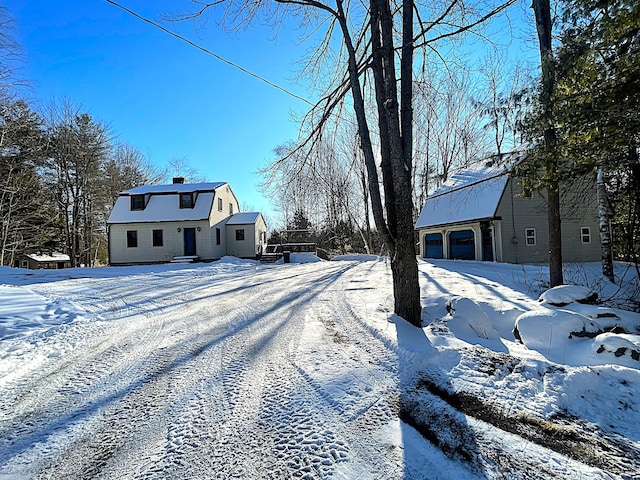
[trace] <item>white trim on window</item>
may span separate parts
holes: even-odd
[[[590,227],[581,227],[580,231],[581,243],[584,244],[590,244],[591,242],[591,234]]]
[[[537,242],[536,233],[536,229],[534,228],[528,227],[530,228],[525,228],[525,245],[528,246],[535,246]]]

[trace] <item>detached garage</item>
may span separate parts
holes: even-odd
[[[515,179],[511,178],[508,173],[509,166],[523,160],[516,152],[455,173],[437,190],[427,198],[416,224],[419,237],[420,255],[425,258],[507,262],[514,263],[543,263],[548,261],[548,225],[545,199],[538,193],[523,190]],[[595,179],[590,176],[572,179],[569,185],[564,186],[561,197],[562,239],[563,259],[568,262],[581,262],[598,261],[601,257],[595,195],[584,195],[583,192],[594,192],[593,184]]]

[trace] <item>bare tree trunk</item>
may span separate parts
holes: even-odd
[[[546,165],[547,199],[549,239],[549,274],[550,286],[554,287],[563,284],[561,219],[560,210],[560,196],[557,153],[556,152],[556,134],[553,124],[553,116],[552,93],[555,87],[555,74],[553,65],[552,46],[552,25],[550,0],[533,0],[533,6],[540,49],[542,78],[542,86],[540,99],[544,114],[546,126],[543,134],[544,138],[546,156],[545,161]]]
[[[604,174],[602,168],[599,168],[597,175],[597,194],[598,206],[599,230],[602,254],[602,269],[603,275],[607,277],[611,282],[615,282],[613,263],[613,250],[610,220],[611,214],[611,210],[604,180]]]
[[[387,176],[383,167],[383,182],[391,184],[393,195],[390,199],[385,188],[385,203],[388,212],[393,211],[395,218],[388,217],[389,229],[395,239],[391,253],[391,263],[394,287],[394,312],[416,326],[421,326],[421,310],[417,263],[414,242],[413,210],[411,176],[412,166],[412,91],[411,87],[413,62],[413,0],[403,1],[403,28],[409,29],[402,35],[410,45],[403,44],[401,63],[401,91],[400,104],[404,106],[404,111],[399,107],[395,67],[393,15],[388,0],[371,0],[371,31],[372,37],[374,78],[379,115],[380,131],[388,135],[381,137],[382,162],[390,167],[391,178]]]
[[[342,0],[337,0],[337,19],[342,31],[344,44],[348,54],[348,63],[349,79],[353,100],[353,104],[358,126],[358,132],[366,166],[373,217],[377,228],[386,244],[391,247],[393,240],[385,221],[380,192],[378,174],[375,161],[368,123],[366,117],[365,106],[360,84],[357,58],[342,5]]]

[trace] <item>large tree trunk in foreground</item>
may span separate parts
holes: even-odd
[[[385,201],[388,217],[389,230],[394,238],[391,260],[394,289],[394,312],[416,326],[421,326],[421,310],[417,263],[414,242],[412,187],[411,175],[412,169],[412,89],[413,43],[412,38],[413,0],[403,1],[403,37],[407,43],[403,45],[401,63],[401,95],[399,104],[396,77],[393,18],[393,14],[388,0],[371,0],[371,29],[373,52],[372,70],[373,68],[379,119],[381,138],[381,150],[385,188]]]

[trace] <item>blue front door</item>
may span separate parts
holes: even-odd
[[[195,228],[184,228],[184,256],[196,256],[196,241]]]

